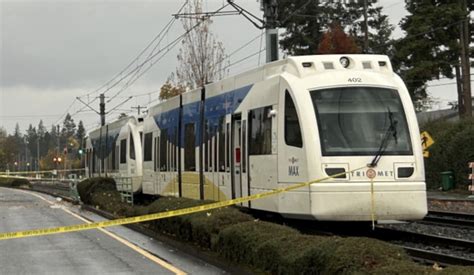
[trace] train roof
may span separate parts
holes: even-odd
[[[293,75],[298,78],[303,78],[322,73],[334,72],[344,70],[362,70],[389,74],[393,73],[391,63],[388,57],[384,55],[358,54],[333,54],[329,55],[318,55],[290,56],[284,59],[272,62],[251,70],[205,85],[206,94],[214,94],[236,89],[286,73]],[[174,106],[179,97],[175,97],[165,101],[161,102],[149,108],[149,116],[167,109],[166,105],[170,106]],[[183,98],[189,98],[194,94],[199,92],[201,88],[183,92]]]
[[[132,122],[137,123],[137,119],[133,116],[127,116],[106,124],[105,126],[102,126],[94,129],[88,132],[88,134],[89,138],[92,134],[93,137],[96,133],[98,131],[103,127],[108,126],[110,131],[110,129],[120,128],[128,122],[132,120]]]

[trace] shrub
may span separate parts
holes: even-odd
[[[98,177],[96,178],[90,178],[85,180],[81,182],[77,185],[77,190],[82,202],[86,204],[92,204],[92,195],[98,192],[103,191],[112,191],[116,190],[115,181],[111,178]]]
[[[269,272],[273,274],[424,274],[434,272],[434,269],[414,263],[401,248],[374,239],[349,237],[350,238],[334,237],[312,236],[300,234],[297,230],[285,226],[253,219],[250,215],[244,214],[234,207],[228,207],[204,212],[153,221],[145,223],[148,228],[158,233],[165,233],[183,241],[195,243],[204,248],[213,250],[231,261],[252,266],[260,272]],[[135,216],[186,208],[206,204],[211,202],[184,198],[166,197],[160,197],[149,205],[133,206],[121,202],[120,195],[115,189],[111,190],[111,182],[103,184],[101,180],[94,180],[82,184],[81,191],[89,190],[93,193],[85,195],[93,205],[98,206],[108,211],[126,216]],[[472,267],[451,267],[444,270],[447,274],[472,274]]]
[[[458,122],[450,122],[442,121],[432,122],[426,125],[423,130],[427,130],[436,142],[429,148],[430,157],[425,159],[425,167],[427,186],[431,189],[440,188],[441,178],[440,172],[447,171],[454,171],[456,185],[462,189],[466,189],[467,179],[469,173],[468,162],[474,160],[474,119],[466,119]]]
[[[27,179],[12,177],[0,177],[0,186],[5,187],[18,187],[24,185],[30,185],[30,183]]]

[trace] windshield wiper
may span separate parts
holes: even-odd
[[[376,167],[378,162],[387,148],[389,141],[390,135],[392,135],[394,139],[396,144],[398,143],[397,138],[397,131],[396,126],[397,128],[398,121],[393,118],[393,114],[390,110],[387,106],[389,119],[390,120],[390,124],[383,138],[380,146],[374,158],[370,164],[367,166],[372,167]]]

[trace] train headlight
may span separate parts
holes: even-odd
[[[345,68],[349,67],[350,63],[350,61],[348,57],[341,57],[340,60],[340,64]]]

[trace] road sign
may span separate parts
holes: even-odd
[[[435,143],[434,141],[427,131],[425,131],[421,133],[421,139],[423,151],[427,149]]]

